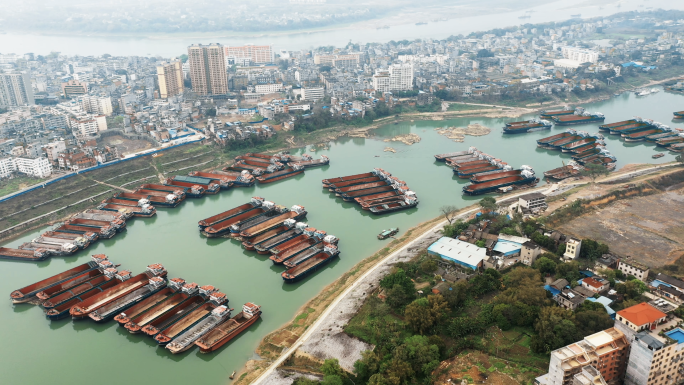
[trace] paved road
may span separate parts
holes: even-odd
[[[443,227],[447,222],[446,220],[431,228],[404,246],[390,254],[375,265],[358,278],[342,293],[334,300],[298,340],[289,348],[284,351],[279,358],[270,365],[257,379],[252,382],[253,385],[261,384],[268,385],[264,382],[270,375],[276,369],[288,358],[290,354],[298,349],[301,345],[305,343],[324,321],[341,301],[368,276],[381,266],[393,258],[398,254],[411,247],[416,243]],[[514,195],[501,197],[499,200],[506,200],[534,192],[541,192],[550,188],[548,185],[538,188],[524,191]],[[458,218],[464,218],[481,209],[477,207],[459,214]]]

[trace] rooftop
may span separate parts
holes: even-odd
[[[601,288],[604,284],[601,282],[591,277],[589,277],[584,279],[583,278],[583,282],[590,286],[597,288]]]
[[[666,314],[656,309],[652,306],[644,302],[622,310],[617,313],[617,314],[635,325],[640,326],[652,323],[667,316]]]
[[[519,195],[519,199],[530,201],[529,200],[537,199],[541,199],[546,198],[546,195],[545,195],[541,193],[529,193],[531,194],[527,194],[520,196]]]

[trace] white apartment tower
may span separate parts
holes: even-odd
[[[31,79],[28,74],[16,73],[11,73],[9,74],[0,74],[0,106],[17,106],[34,105],[35,101],[33,91],[31,84]]]
[[[579,48],[575,47],[565,46],[567,47],[562,47],[561,51],[564,58],[576,61],[580,63],[587,63],[585,62],[596,63],[598,60],[598,52],[586,49]]]
[[[193,45],[188,48],[188,61],[190,64],[190,75],[193,92],[200,96],[219,95],[225,95],[228,91],[228,80],[223,45],[213,43],[208,45]]]
[[[390,84],[391,90],[413,90],[413,83],[414,71],[412,63],[403,63],[401,64],[394,64],[389,67]]]
[[[111,97],[101,97],[88,95],[84,95],[78,99],[82,109],[89,113],[94,114],[100,115],[111,116],[113,110],[112,106]]]

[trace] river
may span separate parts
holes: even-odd
[[[20,54],[31,52],[44,55],[54,51],[69,55],[101,55],[105,53],[117,56],[151,56],[174,57],[186,52],[186,46],[196,43],[220,43],[225,45],[266,44],[273,45],[274,51],[310,49],[321,46],[345,46],[348,42],[360,43],[423,39],[443,39],[449,36],[531,23],[541,23],[567,20],[571,14],[581,14],[583,18],[606,16],[621,12],[662,8],[667,9],[684,9],[684,2],[673,2],[669,0],[651,0],[647,3],[641,0],[599,1],[573,0],[560,0],[529,8],[523,8],[515,11],[507,8],[495,8],[484,12],[476,7],[465,7],[459,17],[444,21],[429,21],[427,25],[415,25],[416,20],[411,15],[401,14],[395,16],[328,28],[297,30],[281,32],[243,33],[229,31],[203,34],[189,34],[181,32],[174,34],[153,34],[133,36],[74,34],[67,35],[49,34],[25,34],[9,32],[0,36],[0,53],[15,53]],[[519,19],[520,16],[530,16],[526,19]],[[385,25],[390,28],[376,29]],[[443,17],[437,13],[435,19]]]
[[[8,384],[82,384],[117,385],[123,382],[225,384],[231,372],[238,369],[249,359],[261,338],[290,320],[298,309],[324,287],[387,242],[376,240],[376,234],[385,228],[398,226],[401,231],[438,215],[440,205],[452,204],[462,207],[480,198],[464,198],[460,191],[466,180],[454,178],[450,169],[433,158],[433,154],[464,150],[473,145],[515,166],[526,164],[534,167],[538,175],[562,164],[558,152],[537,149],[535,139],[560,132],[561,128],[521,135],[503,136],[500,129],[505,119],[461,119],[445,121],[422,121],[386,125],[376,130],[377,139],[341,139],[323,153],[331,158],[330,166],[308,170],[302,175],[272,184],[250,188],[238,188],[198,200],[189,199],[176,209],[159,209],[155,218],[130,220],[126,231],[109,240],[100,241],[90,248],[67,258],[54,258],[38,264],[0,261],[0,292],[8,295],[11,291],[88,261],[91,254],[103,253],[136,275],[151,263],[160,262],[168,269],[170,278],[178,276],[197,283],[215,285],[225,292],[237,312],[247,300],[262,305],[264,316],[255,325],[214,354],[202,355],[197,349],[175,356],[160,348],[148,337],[130,334],[113,321],[102,325],[87,321],[47,321],[39,307],[25,304],[12,305],[7,297],[0,319],[3,330],[0,336],[0,370],[2,382]],[[226,239],[208,239],[199,235],[197,221],[246,202],[255,194],[289,207],[298,203],[308,210],[308,224],[340,237],[341,258],[302,282],[291,285],[284,284],[279,274],[283,269],[275,266],[265,257],[243,250],[237,242]],[[417,208],[384,216],[374,216],[350,203],[344,203],[321,188],[321,179],[369,171],[374,167],[381,167],[406,181],[422,202]],[[661,92],[644,98],[628,94],[585,106],[587,110],[604,112],[609,123],[637,115],[680,127],[671,123],[672,111],[681,110],[684,96]],[[652,162],[653,144],[626,144],[616,137],[608,136],[608,149],[618,157],[618,168],[630,163]],[[456,143],[437,134],[436,127],[463,126],[469,123],[479,123],[494,128],[490,136],[466,137],[465,143]],[[420,143],[409,146],[396,142],[389,144],[381,139],[411,132],[423,137]],[[14,247],[35,237],[46,229],[41,229],[5,244]],[[576,127],[595,133],[597,124]],[[672,161],[675,155],[667,153],[658,163]],[[388,144],[397,149],[397,153],[382,152]]]

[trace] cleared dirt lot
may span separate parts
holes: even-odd
[[[674,262],[684,251],[684,190],[680,188],[654,195],[616,201],[599,210],[572,220],[560,227],[560,231],[567,233],[580,238],[591,238],[609,245],[611,250],[620,255],[633,257],[636,261],[655,267]]]
[[[148,149],[152,147],[151,143],[144,140],[134,140],[126,138],[122,136],[112,136],[106,137],[102,139],[102,144],[116,147],[119,150],[120,154],[126,155]]]

